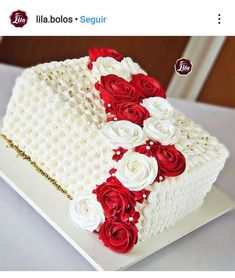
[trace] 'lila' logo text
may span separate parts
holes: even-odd
[[[175,70],[178,74],[183,75],[188,75],[192,70],[192,64],[190,60],[183,58],[177,60],[175,66]]]
[[[17,10],[12,13],[10,17],[11,23],[12,24],[16,27],[23,27],[26,23],[27,25],[28,16],[27,18],[26,12],[19,10]]]

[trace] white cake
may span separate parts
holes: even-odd
[[[147,75],[140,67],[129,58],[118,57],[114,55],[104,55],[105,50],[97,55],[102,57],[92,57],[93,48],[90,53],[90,57],[41,64],[25,70],[17,80],[3,122],[2,137],[19,152],[33,163],[46,177],[72,200],[70,207],[71,219],[78,227],[92,231],[100,231],[100,237],[105,245],[118,252],[130,252],[137,240],[144,240],[165,230],[194,210],[201,206],[205,197],[224,165],[228,152],[224,146],[191,120],[187,119],[183,114],[172,107],[163,96],[152,96],[142,97],[138,104],[147,109],[148,113],[142,123],[134,124],[109,110],[114,104],[107,103],[106,97],[111,97],[103,93],[105,80],[100,77],[113,74],[122,81],[121,77],[128,81],[132,91],[134,76],[139,74]],[[144,199],[131,205],[133,209],[119,207],[111,198],[111,207],[119,213],[108,215],[103,203],[99,200],[96,189],[111,176],[115,176],[129,192],[140,191]],[[109,244],[105,229],[114,229],[103,225],[104,221],[112,222],[121,229],[120,235],[112,234],[113,240],[123,241],[123,233],[129,233],[128,227],[135,227],[134,234],[130,231],[130,237],[127,242],[121,243],[117,248]],[[160,142],[164,153],[170,161],[166,166],[172,168],[171,163],[181,168],[177,174],[173,173],[162,174],[165,166],[160,164],[159,159],[148,153],[154,145],[157,149]],[[177,158],[170,158],[171,154],[165,154],[165,147],[173,144],[177,151]],[[121,152],[119,147],[129,150],[119,159],[113,159],[114,153],[118,156]],[[146,148],[146,154],[135,147],[141,145],[140,149]],[[128,203],[128,198],[122,201],[121,205]],[[124,224],[124,228],[119,226],[119,222]],[[134,94],[130,97],[136,101]],[[117,171],[110,171],[114,167]]]

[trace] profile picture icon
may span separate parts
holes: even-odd
[[[27,15],[25,11],[18,10],[11,13],[10,18],[11,24],[15,26],[16,27],[22,27],[27,24],[28,19]]]

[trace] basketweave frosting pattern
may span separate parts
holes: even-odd
[[[218,175],[224,166],[224,159],[220,159],[219,161],[215,161],[211,163],[205,163],[202,167],[192,171],[189,176],[184,174],[178,177],[177,180],[173,179],[169,179],[163,182],[158,184],[150,195],[147,202],[137,205],[141,216],[138,224],[139,236],[140,240],[145,240],[169,228],[182,219],[188,214],[201,206],[206,195],[210,190]]]
[[[106,121],[106,115],[103,104],[94,85],[97,80],[87,68],[88,57],[78,59],[67,60],[63,62],[53,62],[39,65],[24,71],[21,77],[19,77],[13,91],[13,95],[9,104],[3,125],[3,133],[36,162],[38,166],[61,185],[71,196],[81,191],[94,189],[96,185],[102,183],[109,175],[108,171],[115,165],[112,159],[113,153],[112,149],[103,138],[100,129]],[[138,226],[140,235],[140,239],[144,239],[172,225],[202,203],[204,197],[211,187],[223,165],[228,155],[226,148],[201,128],[188,119],[181,112],[176,111],[177,120],[176,124],[181,134],[178,141],[175,145],[185,156],[187,163],[187,167],[184,173],[179,177],[169,178],[163,182],[153,184],[148,201],[138,205],[141,216]]]

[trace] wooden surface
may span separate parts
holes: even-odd
[[[204,85],[198,98],[198,101],[230,107],[235,107],[235,37],[228,37],[226,40],[224,45],[209,75],[207,80]]]
[[[125,56],[128,56],[139,63],[149,74],[160,80],[164,87],[167,87],[173,73],[175,61],[180,57],[188,41],[189,37],[4,37],[0,46],[0,62],[26,67],[40,63],[47,62],[53,60],[63,60],[69,58],[79,57],[87,55],[89,48],[99,46],[108,46],[117,50]]]

